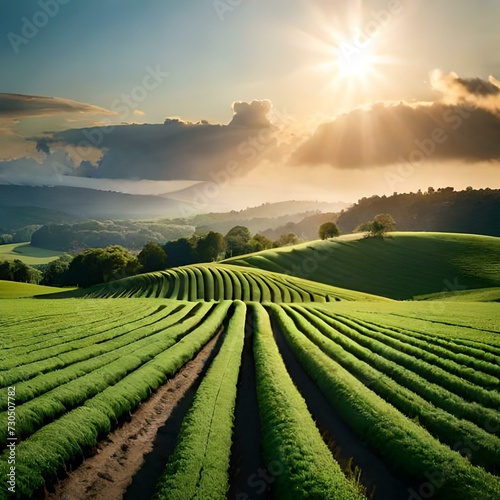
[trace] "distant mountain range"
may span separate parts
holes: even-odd
[[[307,215],[321,211],[336,211],[346,207],[346,203],[329,203],[313,201],[290,201],[266,204],[244,210],[222,213],[196,214],[196,207],[189,207],[186,203],[171,199],[166,196],[142,195],[135,195],[109,191],[101,191],[83,188],[56,186],[36,187],[12,185],[0,185],[0,233],[8,232],[21,227],[34,224],[67,223],[90,219],[104,220],[117,219],[168,219],[174,223],[193,225],[200,230],[215,230],[226,232],[237,223],[248,223],[255,232],[292,221],[297,222]],[[252,224],[252,219],[261,219],[259,223]]]
[[[77,220],[94,219],[149,219],[180,216],[179,203],[164,197],[147,195],[135,195],[108,191],[104,191],[82,188],[57,186],[51,187],[38,187],[11,185],[0,185],[0,230],[10,230],[30,224],[45,224],[50,223],[73,222]]]

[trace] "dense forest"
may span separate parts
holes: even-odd
[[[123,221],[102,221],[91,220],[72,224],[52,224],[44,225],[34,232],[31,238],[31,244],[37,247],[61,251],[66,251],[74,253],[85,248],[104,247],[111,245],[120,245],[132,250],[137,250],[142,248],[144,244],[150,241],[164,242],[190,236],[194,233],[195,227],[187,225],[177,225],[158,222]]]
[[[469,188],[463,191],[454,191],[453,187],[441,188],[435,190],[431,187],[425,192],[402,194],[395,193],[391,196],[375,196],[360,199],[352,208],[342,211],[337,221],[338,226],[343,233],[353,232],[360,224],[373,219],[378,213],[390,213],[396,221],[397,230],[410,231],[437,231],[480,234],[495,236],[500,236],[500,190],[484,189],[476,190]]]

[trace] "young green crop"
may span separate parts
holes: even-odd
[[[435,407],[443,409],[461,419],[469,420],[481,428],[498,436],[500,432],[500,414],[495,410],[483,406],[478,403],[468,401],[435,383],[430,382],[421,376],[374,351],[370,344],[363,344],[364,338],[355,332],[349,332],[343,324],[337,322],[320,311],[311,308],[307,310],[317,316],[325,323],[333,328],[328,334],[330,338],[360,359],[365,361],[381,372],[389,376],[401,386],[409,389],[426,400],[432,403]]]
[[[442,356],[496,377],[500,376],[499,356],[486,351],[484,347],[480,348],[462,344],[458,341],[453,339],[444,339],[440,338],[435,335],[425,334],[407,329],[399,329],[392,327],[382,326],[356,318],[348,317],[346,318],[363,327],[376,331],[393,338],[401,340],[415,346],[429,351],[439,356]]]
[[[257,392],[262,430],[262,439],[266,463],[275,465],[281,472],[275,476],[272,485],[274,498],[279,498],[358,499],[365,498],[345,476],[324,442],[308,410],[305,402],[291,380],[274,340],[269,317],[263,306],[256,304],[254,308],[254,346]]]
[[[477,368],[471,368],[470,365],[475,365],[474,360],[462,356],[461,358],[448,351],[440,349],[438,353],[433,353],[431,347],[426,343],[420,343],[415,339],[402,335],[389,335],[384,331],[379,328],[367,328],[356,321],[341,315],[334,315],[333,318],[364,335],[390,346],[399,351],[415,357],[435,366],[441,367],[451,374],[455,374],[460,377],[482,387],[494,387],[498,386],[500,381],[497,377],[482,372]],[[500,404],[500,399],[493,404]]]
[[[91,372],[59,386],[32,400],[17,406],[16,411],[16,433],[19,438],[24,438],[30,435],[42,426],[58,417],[62,414],[80,405],[108,387],[115,384],[122,379],[159,354],[167,350],[185,336],[204,320],[206,308],[200,308],[198,313],[182,322],[158,331],[157,335],[139,349],[135,349],[129,354],[119,358]],[[0,429],[0,442],[6,442],[6,437],[7,427]],[[58,377],[57,371],[53,373],[53,377]],[[52,384],[49,379],[48,384]]]
[[[406,475],[414,480],[426,481],[426,474],[439,474],[440,478],[439,498],[448,499],[475,500],[496,498],[500,496],[500,479],[471,464],[458,453],[443,445],[424,429],[406,417],[378,396],[337,363],[331,359],[301,333],[297,329],[293,321],[281,307],[270,305],[290,346],[304,368],[336,410],[361,438],[377,449],[395,469],[403,470]]]
[[[140,334],[138,338],[157,333],[172,325],[172,320],[177,323],[178,316],[154,318],[149,316],[136,322],[126,323],[115,329],[106,330],[101,334],[91,335],[87,338],[81,338],[75,343],[67,342],[63,345],[44,349],[43,358],[35,362],[29,355],[26,364],[21,364],[26,357],[21,358],[12,370],[2,372],[0,376],[0,384],[5,387],[19,381],[26,381],[42,373],[47,373],[57,369],[61,369],[70,364],[88,359],[94,356],[104,353],[117,346],[124,345],[122,337],[132,331]],[[205,313],[209,312],[207,306],[200,304],[194,308],[202,307]]]
[[[156,499],[224,499],[229,488],[229,480],[228,473],[231,445],[233,417],[236,399],[238,377],[244,340],[244,333],[246,306],[241,302],[234,302],[235,310],[229,322],[227,333],[221,348],[198,389],[194,402],[183,422],[174,452],[169,460],[164,473],[157,487]]]
[[[367,381],[370,388],[404,414],[412,419],[417,418],[420,423],[442,442],[458,449],[461,445],[457,443],[473,442],[474,446],[470,448],[468,455],[472,463],[482,466],[489,470],[495,470],[500,456],[500,439],[470,422],[460,419],[449,413],[443,411],[416,394],[397,383],[386,375],[372,367],[367,363],[358,359],[342,347],[343,342],[338,333],[331,327],[310,313],[304,308],[298,307],[292,308],[284,306],[285,310],[300,330],[326,354],[363,382]]]
[[[57,369],[47,373],[43,373],[25,382],[16,382],[16,402],[18,406],[42,394],[70,381],[89,373],[137,350],[154,342],[159,336],[163,336],[163,330],[137,327],[134,330],[104,343],[94,344],[88,347],[59,356],[59,361],[63,364]],[[174,308],[168,316],[169,323],[161,321],[162,329],[166,328],[182,321],[184,317],[198,306],[188,307],[183,305]],[[7,387],[0,391],[0,411],[7,410]],[[39,366],[42,372],[44,367]]]
[[[54,480],[59,469],[79,457],[96,444],[99,438],[109,432],[113,424],[137,407],[140,402],[145,399],[199,351],[219,329],[230,306],[230,302],[222,302],[216,306],[202,324],[166,351],[162,352],[135,371],[89,400],[82,406],[65,414],[58,419],[46,425],[27,439],[19,443],[16,449],[17,471],[17,494],[22,498],[33,498],[34,493],[44,486],[47,481]],[[0,473],[4,477],[9,467],[7,450],[0,457]],[[0,496],[6,496],[6,481],[1,481],[0,486]]]
[[[336,316],[326,315],[329,323],[335,327],[338,331],[378,354],[420,375],[429,382],[437,384],[467,401],[476,402],[487,408],[496,409],[500,407],[500,394],[495,391],[486,389],[470,382],[442,368],[419,358],[425,358],[425,354],[412,348],[413,355],[403,352],[406,348],[402,345],[400,350],[382,335],[360,327],[355,329],[348,325],[346,320],[342,321]],[[461,371],[455,362],[453,366],[453,372]],[[325,315],[325,312],[317,311],[321,315]],[[467,369],[462,370],[466,373]]]

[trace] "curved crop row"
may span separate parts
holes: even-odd
[[[429,350],[436,354],[443,355],[446,357],[451,357],[461,363],[475,367],[479,370],[494,376],[500,376],[500,367],[498,364],[498,355],[500,351],[487,344],[472,343],[464,340],[445,338],[419,332],[413,330],[383,326],[357,318],[349,318],[360,325],[399,339],[403,339],[412,343],[412,344]]]
[[[198,264],[153,273],[143,274],[91,288],[85,294],[91,298],[114,298],[118,297],[167,298],[177,300],[202,300],[206,301],[219,300],[237,300],[259,302],[326,302],[338,300],[384,300],[378,297],[319,284],[291,276],[284,276],[271,272],[228,265]]]
[[[159,354],[165,352],[203,321],[206,312],[201,309],[199,313],[185,321],[166,328],[159,331],[139,348],[135,348],[125,356],[121,356],[88,373],[67,382],[27,402],[16,407],[16,433],[18,438],[22,439],[30,435],[45,424],[53,420],[68,411],[82,404],[87,400],[119,381]],[[7,426],[0,430],[0,442],[6,442],[7,434]],[[52,377],[58,377],[59,373],[53,372]],[[1,417],[7,416],[0,413]],[[51,384],[50,377],[48,383]]]
[[[472,370],[466,367],[462,367],[456,363],[450,363],[442,362],[434,364],[436,356],[427,355],[412,346],[408,346],[399,341],[393,341],[381,334],[365,328],[352,328],[344,318],[334,317],[320,311],[316,313],[327,317],[327,321],[342,333],[374,352],[420,375],[427,380],[440,386],[468,401],[475,402],[490,408],[500,408],[500,394],[496,391],[483,388],[480,382],[485,380],[479,375],[474,384],[467,377],[461,378],[457,373],[466,374],[473,376]],[[450,371],[445,370],[449,365]]]
[[[114,320],[108,321],[102,318],[99,327],[78,330],[73,328],[62,336],[56,333],[51,334],[46,341],[30,347],[28,353],[25,346],[18,348],[14,348],[8,352],[0,362],[0,371],[4,372],[27,365],[56,357],[79,350],[91,345],[105,343],[131,331],[166,320],[169,321],[170,307],[154,308],[149,308],[151,314],[144,314],[140,309],[138,315],[122,316],[121,320]],[[5,372],[0,374],[0,385],[7,385],[2,377],[9,378],[10,372],[8,376]],[[42,371],[42,367],[38,367],[38,371]]]
[[[374,339],[378,340],[400,351],[419,358],[433,365],[438,366],[471,382],[483,386],[497,387],[500,383],[500,380],[495,376],[482,371],[483,367],[489,368],[498,374],[500,367],[493,366],[483,363],[469,356],[462,355],[458,355],[440,347],[434,347],[427,342],[422,341],[411,336],[392,332],[386,332],[383,327],[373,328],[368,328],[361,324],[357,321],[335,313],[332,317],[338,321],[355,330]]]
[[[330,403],[359,436],[377,449],[384,458],[396,468],[402,469],[408,477],[425,482],[428,474],[439,475],[439,498],[473,500],[496,498],[500,496],[500,479],[471,464],[458,453],[443,445],[424,429],[405,416],[377,395],[341,366],[330,358],[300,332],[292,320],[282,308],[272,305],[271,309],[276,318],[291,348],[308,374],[317,384]]]
[[[159,337],[164,336],[164,329],[176,324],[181,323],[196,309],[200,307],[187,308],[181,307],[180,310],[175,310],[168,316],[169,322],[162,322],[162,329],[140,328],[116,337],[104,343],[93,344],[88,347],[66,353],[58,357],[60,364],[56,370],[52,370],[46,373],[42,366],[38,365],[36,369],[40,370],[40,374],[26,381],[12,381],[16,386],[16,402],[18,406],[38,396],[91,372],[135,351],[149,345]],[[7,409],[7,397],[3,398],[7,393],[7,388],[3,388],[0,392],[0,411]],[[206,315],[208,310],[199,312]]]
[[[332,339],[346,350],[394,380],[401,386],[409,389],[434,405],[460,418],[469,420],[489,432],[494,432],[498,437],[500,428],[500,414],[495,410],[484,407],[478,403],[468,401],[435,383],[429,381],[420,375],[375,351],[371,345],[364,343],[364,338],[355,332],[351,332],[339,327],[331,317],[321,314],[321,312],[310,308],[310,313],[318,317],[326,324],[332,328],[328,333],[328,337]]]
[[[81,299],[66,299],[63,305],[58,300],[50,308],[55,314],[46,316],[47,304],[43,299],[34,301],[36,307],[30,307],[30,321],[26,324],[22,321],[2,329],[2,334],[0,338],[0,361],[17,352],[25,352],[27,347],[31,349],[40,348],[84,336],[91,332],[101,332],[116,324],[123,324],[124,320],[133,320],[133,318],[143,318],[149,311],[153,312],[158,305],[142,303],[132,309],[122,301],[117,301],[115,306],[111,310],[105,302],[99,303],[93,301],[82,303]],[[78,321],[74,321],[77,316]]]
[[[410,390],[400,385],[392,379],[367,363],[357,358],[338,343],[339,335],[334,329],[304,309],[295,310],[284,305],[285,310],[298,328],[303,333],[327,355],[367,385],[380,396],[404,414],[412,419],[417,418],[419,422],[441,441],[452,447],[459,448],[456,444],[471,441],[475,444],[469,455],[471,462],[493,471],[498,464],[500,454],[500,439],[466,420],[462,420],[453,415],[438,408]]]

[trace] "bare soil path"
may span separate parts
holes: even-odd
[[[230,488],[227,498],[243,500],[260,499],[265,500],[268,496],[270,483],[262,480],[262,472],[266,467],[262,453],[261,426],[258,405],[253,348],[253,309],[249,306],[247,310],[245,329],[245,340],[239,377],[237,397],[235,408],[235,415],[230,467],[229,471],[230,479]]]
[[[193,397],[202,375],[220,347],[223,328],[210,340],[194,358],[183,366],[174,377],[169,380],[133,413],[130,420],[109,434],[107,438],[98,444],[96,454],[84,460],[78,468],[70,472],[67,478],[55,485],[55,491],[47,494],[46,498],[50,500],[88,500],[92,499],[113,500],[122,499],[133,480],[139,488],[140,496],[134,496],[133,490],[128,496],[132,498],[149,499],[148,490],[152,494],[155,484],[145,483],[140,485],[141,478],[134,477],[143,467],[146,455],[153,451],[157,444],[159,430],[166,427],[166,423],[175,413],[176,417],[175,426],[179,426],[185,413],[190,405],[190,401],[182,402]],[[165,450],[168,456],[175,445],[176,433],[175,429],[168,432],[171,443]],[[166,461],[165,457],[162,465],[156,466],[155,470],[162,469]],[[154,461],[158,459],[155,454]]]

